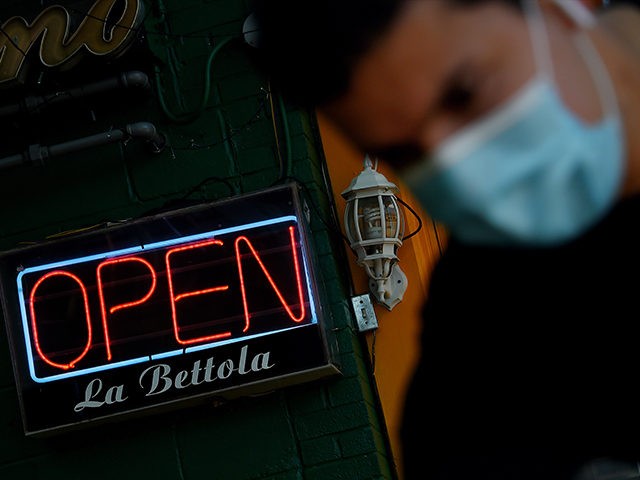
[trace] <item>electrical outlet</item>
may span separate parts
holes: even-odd
[[[359,296],[353,297],[351,299],[357,323],[358,331],[363,332],[378,329],[378,323],[370,296],[369,294],[364,294]]]

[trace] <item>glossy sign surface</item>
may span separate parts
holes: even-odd
[[[31,378],[37,382],[53,381],[70,376],[84,375],[133,363],[140,363],[254,336],[316,322],[309,304],[310,299],[305,270],[301,264],[301,254],[295,216],[286,216],[232,228],[65,260],[24,269],[17,276],[17,287],[20,298],[22,324]]]
[[[11,252],[0,260],[4,307],[8,322],[18,383],[22,386],[23,410],[33,403],[68,404],[62,424],[74,423],[74,415],[99,417],[164,402],[255,384],[329,365],[319,320],[310,259],[296,193],[291,186],[216,204],[188,208],[124,224],[114,228]],[[57,423],[37,413],[38,423]]]

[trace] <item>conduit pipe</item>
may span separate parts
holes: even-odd
[[[40,111],[43,107],[47,107],[70,100],[95,95],[122,88],[137,88],[145,90],[150,90],[150,82],[148,76],[143,72],[134,70],[120,73],[120,74],[100,81],[46,95],[31,95],[23,98],[21,102],[4,106],[0,106],[0,118],[16,115],[22,113],[29,115]]]
[[[124,141],[134,138],[146,141],[151,147],[154,154],[162,151],[166,145],[166,138],[156,130],[155,125],[149,122],[138,122],[127,125],[120,129],[115,129],[49,146],[42,146],[38,144],[29,145],[25,152],[0,159],[0,169],[15,167],[24,164],[42,166],[50,158],[72,153],[91,148]]]

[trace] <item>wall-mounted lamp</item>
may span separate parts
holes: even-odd
[[[407,286],[407,278],[398,265],[397,249],[401,246],[404,232],[404,218],[398,204],[395,194],[398,190],[397,186],[387,180],[385,176],[377,172],[368,156],[364,159],[364,170],[352,180],[348,188],[341,193],[346,202],[344,221],[345,231],[351,247],[357,255],[357,263],[366,270],[369,280],[369,288],[376,300],[390,310],[401,301]]]

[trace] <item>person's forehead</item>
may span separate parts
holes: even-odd
[[[493,14],[504,9],[491,1],[479,7],[452,7],[451,2],[435,0],[407,2],[406,7],[390,29],[375,46],[356,66],[348,93],[325,108],[326,113],[360,146],[385,146],[388,142],[397,143],[413,136],[426,115],[433,109],[451,77],[463,64],[474,61],[474,56],[492,48],[486,35],[496,28],[500,28],[501,16]]]
[[[421,105],[429,102],[429,96],[433,94],[433,88],[426,88],[432,83],[429,79],[440,76],[445,64],[451,59],[439,45],[444,41],[436,15],[441,15],[440,8],[434,7],[437,2],[409,2],[391,28],[380,40],[360,61],[355,68],[348,93],[325,108],[329,115],[357,141],[366,141],[359,132],[382,141],[394,130],[402,131],[406,129],[408,121],[420,115]]]

